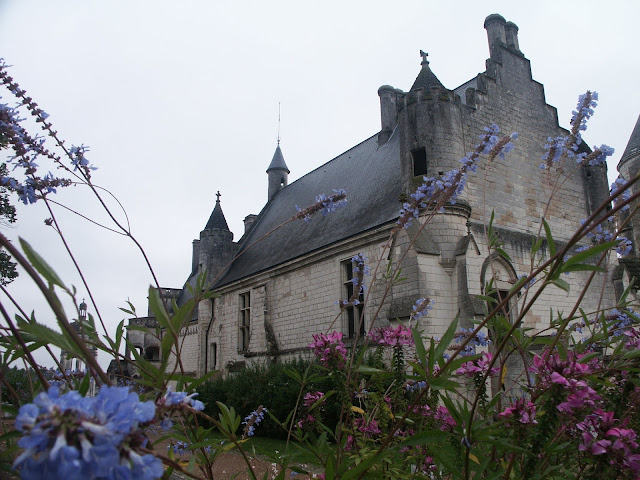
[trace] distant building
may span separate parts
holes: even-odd
[[[517,25],[494,13],[485,19],[490,54],[485,70],[452,90],[444,86],[433,72],[425,54],[413,85],[407,92],[387,85],[378,88],[381,110],[381,130],[359,144],[289,184],[289,170],[279,144],[267,169],[267,202],[259,214],[246,216],[244,236],[234,243],[218,197],[211,216],[193,244],[192,272],[186,283],[193,286],[199,274],[206,271],[220,297],[200,303],[190,323],[181,331],[181,358],[187,374],[201,375],[212,370],[235,372],[251,362],[276,360],[305,353],[314,333],[336,328],[352,339],[359,329],[358,320],[363,313],[362,333],[370,331],[376,311],[375,327],[406,321],[416,300],[425,297],[435,300],[432,312],[419,324],[427,336],[441,336],[456,316],[464,327],[485,316],[487,305],[478,298],[491,278],[498,292],[508,291],[519,275],[530,271],[531,238],[539,233],[541,217],[546,218],[558,243],[566,242],[584,219],[609,198],[606,165],[577,167],[569,161],[561,174],[563,185],[547,204],[552,188],[548,173],[539,169],[546,139],[568,133],[559,124],[556,109],[546,103],[543,85],[532,79],[530,62],[519,49]],[[352,256],[362,252],[374,266],[406,200],[425,176],[438,177],[459,166],[459,160],[475,148],[486,126],[496,123],[504,133],[519,132],[514,151],[472,174],[461,197],[432,218],[427,228],[419,232],[418,224],[401,231],[384,257],[366,306],[353,306],[342,311],[336,302],[349,296]],[[570,293],[550,286],[525,318],[526,325],[539,332],[549,326],[549,310],[569,312],[590,272],[573,272],[564,279],[571,285]],[[329,215],[313,217],[309,223],[298,221],[273,230],[296,214],[296,205],[303,207],[314,203],[316,194],[330,194],[334,188],[347,190],[348,206]],[[598,274],[581,306],[587,311],[616,304],[611,272]],[[511,261],[489,253],[486,226],[495,211],[494,229]],[[386,284],[381,275],[388,261],[395,266],[401,257],[403,281],[392,286],[383,302]],[[144,358],[157,359],[158,342],[137,332],[129,332]],[[620,166],[640,164],[637,152],[625,155]],[[175,297],[179,306],[192,297],[186,285]],[[510,316],[521,307],[512,301]],[[133,321],[153,324],[152,318]]]
[[[65,350],[61,348],[60,362],[60,366],[63,372],[84,372],[87,368],[86,363],[80,358],[72,356]],[[74,319],[71,323],[71,326],[80,337],[82,339],[86,341],[87,337],[86,328],[88,324],[87,305],[83,300],[78,307],[78,319]],[[97,346],[87,343],[87,347],[94,358],[97,358]],[[95,395],[95,383],[92,377],[88,395],[91,396]]]

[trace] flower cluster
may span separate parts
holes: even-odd
[[[640,470],[640,454],[631,452],[638,448],[637,435],[633,429],[624,428],[615,425],[619,422],[614,417],[614,412],[606,412],[600,409],[596,409],[593,414],[587,416],[584,421],[580,422],[576,426],[582,437],[582,443],[578,446],[579,451],[595,456],[600,456],[611,465],[630,470],[637,474]]]
[[[140,455],[135,449],[145,446],[146,440],[141,431],[141,426],[154,418],[155,406],[153,402],[141,402],[137,394],[129,392],[129,388],[103,386],[96,397],[83,397],[75,390],[60,396],[56,387],[37,395],[35,402],[22,406],[16,419],[16,428],[24,434],[17,444],[25,450],[15,461],[14,468],[18,469],[22,478],[132,478],[150,480],[160,477],[163,472],[162,462],[150,454]]]
[[[484,154],[488,156],[488,161],[492,161],[495,157],[504,158],[504,155],[513,149],[512,140],[517,139],[518,135],[514,132],[511,136],[498,137],[500,131],[498,126],[494,124],[489,127],[485,127],[485,134],[479,137],[481,141],[475,150],[460,160],[461,166],[446,173],[439,178],[431,177],[423,177],[423,182],[411,196],[411,201],[404,203],[395,227],[396,231],[410,226],[413,218],[418,218],[420,209],[425,208],[429,205],[437,205],[441,210],[446,202],[455,204],[457,198],[462,192],[466,183],[468,172],[475,172],[477,168],[477,161],[480,155]]]
[[[433,308],[433,304],[434,304],[433,300],[426,298],[419,298],[412,307],[411,319],[417,320],[427,315],[429,311]]]
[[[413,345],[414,343],[411,330],[400,323],[396,328],[389,326],[376,328],[369,333],[368,336],[371,342],[380,345],[393,347],[407,345]]]
[[[333,190],[331,195],[327,196],[323,193],[316,196],[316,202],[313,204],[303,209],[297,205],[296,206],[298,213],[294,215],[293,219],[301,219],[308,223],[313,215],[320,212],[324,215],[331,213],[342,207],[346,206],[347,202],[346,197],[346,191],[342,189]]]
[[[632,244],[630,240],[623,236],[617,234],[613,218],[610,216],[607,222],[598,224],[585,235],[594,244],[598,244],[605,243],[610,241],[617,240],[616,252],[622,256],[626,256],[631,252]],[[576,252],[584,251],[588,249],[588,246],[583,246],[576,249]],[[586,221],[582,219],[581,224],[585,225]]]
[[[304,395],[304,406],[308,409],[309,409],[320,400],[324,397],[324,393],[320,391],[315,391],[317,392],[310,392]]]
[[[313,335],[314,341],[308,346],[314,350],[314,354],[322,365],[328,368],[335,368],[339,369],[344,367],[347,354],[346,348],[342,340],[343,332],[332,331],[329,335],[322,333]]]
[[[266,412],[269,411],[261,405],[255,410],[246,417],[242,423],[245,425],[243,434],[245,437],[249,436],[253,436],[255,433],[255,427],[259,425],[262,421]]]
[[[528,399],[520,398],[511,406],[506,408],[503,412],[498,415],[498,418],[502,418],[510,422],[514,422],[522,424],[534,424],[538,423],[535,419],[536,413],[536,405]]]
[[[623,188],[626,183],[624,179],[619,177],[611,184],[610,191],[611,196],[616,193]],[[614,200],[614,204],[617,205],[621,203],[625,202],[629,199],[631,195],[631,191],[628,189],[624,189],[620,195]],[[629,210],[629,204],[627,204],[622,207],[622,210]]]
[[[484,331],[480,331],[472,336],[475,329],[471,328],[466,329],[461,327],[455,334],[454,339],[455,343],[447,348],[450,350],[457,350],[459,345],[463,343],[467,338],[472,337],[471,338],[459,355],[466,356],[474,355],[476,352],[476,347],[487,347],[492,342]]]
[[[404,385],[405,390],[409,393],[414,392],[419,392],[423,390],[423,389],[427,387],[427,382],[425,381],[420,381],[408,380]]]
[[[316,422],[316,417],[312,414],[310,412],[313,407],[324,398],[324,393],[319,391],[306,393],[305,395],[303,404],[307,410],[307,413],[303,415],[303,418],[297,422],[296,426],[299,428],[303,428],[304,425],[308,423],[309,424]]]
[[[159,402],[159,406],[163,405],[167,407],[176,406],[186,406],[198,411],[203,411],[205,407],[203,403],[198,400],[195,400],[195,398],[198,394],[197,392],[190,394],[185,393],[187,392],[172,392],[170,386],[162,400]]]
[[[493,366],[489,372],[489,366],[493,358],[492,353],[483,352],[481,356],[477,359],[464,363],[456,372],[457,375],[465,376],[473,378],[477,375],[485,375],[488,371],[490,375],[495,375],[499,373],[499,368]]]
[[[538,374],[538,378],[541,388],[547,388],[558,385],[563,387],[562,391],[566,396],[565,400],[557,405],[558,410],[566,414],[573,414],[575,410],[581,409],[585,407],[592,407],[602,398],[582,378],[594,372],[597,368],[596,359],[590,362],[580,363],[580,357],[572,352],[567,353],[567,360],[562,360],[558,354],[550,355],[548,351],[541,356],[534,356],[533,365],[530,369],[531,372]]]
[[[580,96],[571,121],[572,127],[570,135],[564,136],[559,136],[555,138],[549,137],[544,147],[546,152],[542,158],[545,162],[540,165],[540,168],[549,170],[560,161],[562,157],[574,158],[577,164],[587,164],[591,166],[599,165],[605,163],[607,158],[614,154],[614,149],[604,144],[596,148],[589,152],[587,147],[581,147],[582,143],[581,132],[586,130],[586,126],[587,120],[594,114],[594,109],[597,105],[596,101],[598,97],[597,92],[592,92],[588,91]]]
[[[72,182],[68,179],[56,178],[49,172],[43,177],[37,175],[38,166],[36,162],[39,157],[50,159],[59,166],[63,166],[61,158],[47,149],[44,138],[37,135],[33,137],[21,124],[25,119],[20,117],[19,108],[25,107],[36,122],[42,124],[42,129],[48,131],[50,136],[56,136],[48,119],[49,115],[44,112],[8,74],[4,60],[0,58],[0,83],[4,85],[19,102],[18,107],[14,108],[6,104],[0,104],[0,136],[13,151],[14,155],[8,159],[14,170],[19,167],[26,177],[22,182],[11,176],[0,176],[0,184],[17,193],[21,201],[26,204],[34,203],[48,193],[55,193],[57,187],[69,186]]]
[[[174,454],[181,456],[185,454],[190,453],[189,444],[186,442],[179,440],[178,440],[175,445],[171,446],[171,445],[167,446],[168,450],[172,449]]]

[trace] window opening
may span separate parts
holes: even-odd
[[[347,334],[348,338],[353,338],[355,335],[356,329],[362,317],[362,322],[360,325],[360,335],[364,335],[366,333],[365,328],[365,323],[363,315],[364,301],[364,290],[361,289],[357,299],[358,305],[347,305],[344,310],[347,318]],[[346,300],[350,299],[354,294],[353,273],[353,264],[351,260],[343,263],[343,276],[344,280],[343,285],[343,298]]]
[[[210,366],[211,370],[215,370],[216,369],[217,361],[217,344],[215,343],[211,343],[210,348]]]
[[[250,292],[239,295],[240,305],[239,334],[239,349],[243,352],[247,351],[250,339]]]
[[[425,147],[422,147],[411,151],[413,162],[413,176],[427,175],[427,162],[426,151]]]

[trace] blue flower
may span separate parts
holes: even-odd
[[[245,425],[244,432],[244,436],[253,436],[255,432],[255,427],[259,425],[264,418],[264,414],[269,411],[261,405],[255,410],[246,417],[242,423]]]
[[[22,478],[62,478],[69,479],[104,478],[138,478],[150,480],[163,475],[162,461],[150,455],[140,456],[128,442],[133,437],[140,434],[141,425],[152,420],[156,414],[154,402],[141,402],[137,394],[129,392],[128,387],[113,387],[103,386],[96,397],[83,397],[75,390],[60,396],[56,387],[39,394],[33,403],[22,406],[16,419],[16,428],[24,434],[17,444],[25,450],[15,461],[13,467],[18,469]]]
[[[196,410],[200,411],[204,410],[204,404],[200,401],[194,399],[198,394],[197,392],[190,394],[185,393],[187,392],[172,392],[170,386],[164,398],[164,405],[168,406],[172,406],[181,405],[188,406]]]

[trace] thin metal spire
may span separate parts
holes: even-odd
[[[278,126],[277,141],[278,146],[280,142],[280,126],[281,122],[280,107],[280,103],[279,101],[278,108]]]

